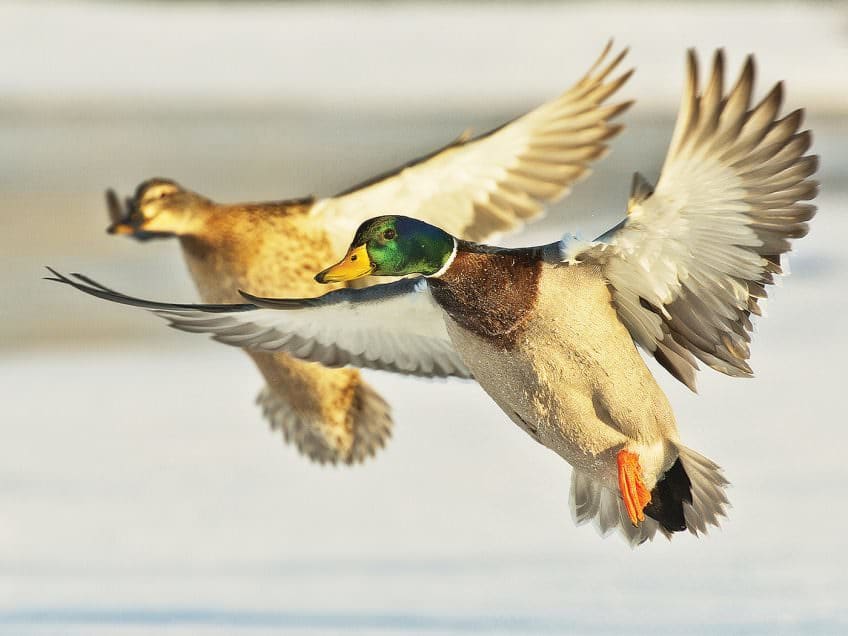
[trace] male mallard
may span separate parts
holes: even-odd
[[[749,57],[734,88],[725,95],[723,54],[718,52],[705,91],[699,93],[696,59],[690,51],[684,99],[662,173],[654,191],[637,174],[624,221],[593,242],[566,241],[524,249],[500,249],[464,241],[437,227],[403,216],[384,216],[365,221],[356,233],[344,260],[317,275],[318,281],[343,281],[366,275],[423,275],[361,290],[336,290],[314,299],[264,299],[244,294],[249,303],[236,305],[182,305],[144,301],[113,292],[85,278],[73,280],[57,274],[57,279],[100,298],[150,309],[184,331],[213,333],[218,340],[263,351],[282,351],[327,364],[350,364],[411,374],[474,377],[516,424],[574,466],[570,499],[578,522],[594,519],[604,534],[616,526],[633,543],[683,530],[703,533],[725,513],[727,483],[717,465],[681,444],[670,405],[633,343],[639,344],[682,382],[693,388],[696,358],[718,371],[735,376],[749,376],[750,313],[759,314],[758,302],[781,269],[781,255],[790,249],[789,239],[804,236],[815,207],[801,202],[815,197],[817,157],[804,155],[811,143],[810,131],[800,131],[802,110],[777,119],[783,93],[780,83],[760,102],[751,108],[754,67]]]
[[[565,93],[515,121],[472,141],[465,137],[390,174],[381,175],[330,199],[307,199],[257,204],[221,205],[163,178],[143,182],[123,210],[113,192],[107,195],[113,223],[109,232],[143,239],[178,236],[188,266],[204,303],[239,302],[239,288],[263,295],[317,295],[319,288],[312,276],[319,266],[343,252],[351,232],[376,209],[401,209],[467,239],[482,240],[496,233],[516,229],[523,222],[537,217],[545,203],[561,198],[573,183],[588,174],[590,164],[605,153],[606,143],[622,127],[608,122],[630,105],[604,103],[631,75],[610,78],[625,52],[608,61],[609,45],[587,74]],[[293,359],[288,353],[248,352],[268,384],[257,399],[270,422],[312,460],[349,463],[362,460],[383,445],[391,429],[389,407],[354,369],[330,369]]]

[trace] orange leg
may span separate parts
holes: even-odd
[[[636,526],[645,519],[643,510],[651,500],[651,495],[645,486],[641,478],[641,470],[638,454],[622,449],[617,456],[618,478],[619,486],[624,503],[632,524]]]

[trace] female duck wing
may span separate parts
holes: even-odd
[[[749,377],[753,373],[747,362],[752,328],[749,314],[761,315],[759,300],[766,297],[765,287],[781,272],[781,255],[790,250],[790,239],[804,237],[816,207],[803,202],[816,196],[818,183],[808,178],[817,170],[817,156],[804,155],[812,142],[809,130],[799,131],[803,111],[797,110],[779,119],[783,85],[778,84],[757,105],[750,107],[755,72],[753,59],[749,56],[735,85],[727,95],[723,91],[724,53],[717,51],[706,90],[699,92],[696,57],[691,50],[688,55],[688,79],[672,141],[655,190],[636,174],[626,219],[572,259],[599,261],[612,285],[617,312],[637,343],[654,355],[671,373],[694,390],[695,358],[724,374]]]
[[[604,66],[611,49],[611,42],[584,77],[562,95],[515,120],[475,139],[464,137],[438,151],[331,198],[318,201],[311,212],[326,218],[336,237],[349,237],[363,221],[379,213],[389,213],[401,210],[408,215],[429,222],[465,239],[482,241],[499,232],[514,229],[523,222],[540,214],[544,205],[565,195],[573,183],[589,174],[591,163],[605,154],[607,140],[619,132],[622,126],[608,122],[633,102],[608,105],[604,103],[631,75],[630,71],[614,79],[609,78],[625,55],[626,49]],[[347,246],[339,244],[340,253]]]
[[[441,311],[433,299],[424,278],[412,278],[361,289],[340,289],[311,299],[263,299],[244,294],[250,302],[241,304],[183,304],[155,302],[128,296],[105,287],[86,277],[76,274],[71,278],[50,269],[54,277],[48,279],[67,284],[87,294],[113,302],[143,308],[169,321],[172,326],[183,331],[211,334],[215,340],[234,346],[265,352],[285,352],[295,357],[335,367],[350,365],[426,377],[471,377],[469,372],[454,349],[446,330]]]

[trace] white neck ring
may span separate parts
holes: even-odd
[[[453,247],[452,251],[450,255],[443,266],[436,272],[429,277],[433,278],[440,278],[450,267],[454,261],[456,257],[458,249],[457,239],[453,238]]]

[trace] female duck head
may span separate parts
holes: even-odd
[[[400,276],[416,273],[430,276],[440,273],[454,256],[457,244],[453,236],[437,227],[410,217],[393,215],[373,218],[363,223],[357,231],[346,256],[338,263],[319,273],[315,278],[320,283],[347,281],[368,275],[383,276]]]
[[[133,197],[127,199],[123,207],[113,191],[107,192],[107,202],[112,222],[107,230],[109,234],[127,235],[139,240],[179,236],[191,233],[196,227],[202,218],[201,212],[211,206],[211,201],[195,193],[185,189],[170,179],[154,178],[140,184]]]

